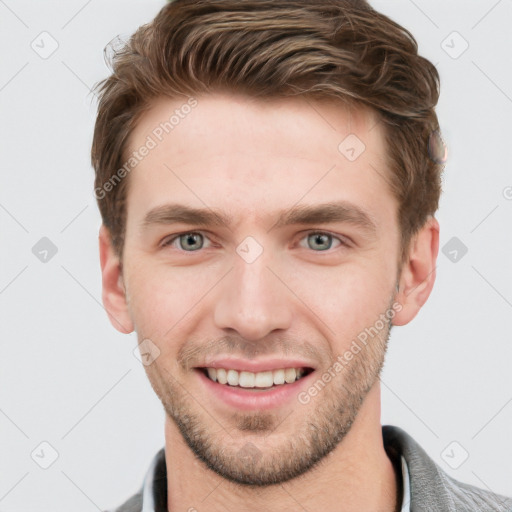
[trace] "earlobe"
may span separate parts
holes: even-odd
[[[404,325],[408,323],[415,317],[430,295],[436,278],[436,264],[439,247],[439,223],[434,217],[430,217],[411,242],[408,258],[404,264],[399,279],[399,289],[394,299],[402,305],[402,310],[396,314],[393,320],[393,325]]]
[[[99,234],[99,239],[100,261],[102,276],[102,300],[110,321],[117,330],[123,333],[128,334],[132,332],[134,328],[129,314],[124,285],[121,270],[121,263],[112,245],[109,230],[102,224]]]

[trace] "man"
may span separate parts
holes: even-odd
[[[136,330],[147,375],[166,412],[165,447],[156,456],[140,491],[117,511],[274,511],[317,510],[354,512],[512,510],[512,500],[458,482],[448,477],[402,429],[380,425],[380,374],[392,325],[408,324],[425,303],[433,287],[440,229],[436,217],[444,155],[434,109],[439,95],[438,75],[433,65],[418,54],[415,40],[407,31],[361,1],[178,0],[165,6],[151,24],[141,27],[113,58],[113,74],[98,87],[100,102],[91,155],[96,174],[95,190],[103,220],[100,242],[104,305],[114,326],[124,334]]]

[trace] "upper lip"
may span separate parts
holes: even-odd
[[[197,367],[200,368],[215,368],[232,369],[238,371],[246,371],[254,373],[287,368],[309,368],[314,369],[314,365],[310,362],[299,359],[278,359],[278,358],[262,360],[249,360],[229,357],[225,357],[205,362],[206,363]]]

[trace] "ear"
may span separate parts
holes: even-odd
[[[122,333],[129,334],[134,330],[133,324],[129,313],[121,269],[121,263],[112,245],[110,233],[103,224],[100,229],[99,236],[100,261],[102,276],[102,300],[110,321],[115,328]]]
[[[399,279],[399,289],[394,299],[404,307],[394,316],[392,324],[398,326],[407,324],[415,317],[430,295],[436,278],[436,264],[439,247],[439,223],[434,217],[430,217],[412,240],[409,249],[408,260],[403,264]]]

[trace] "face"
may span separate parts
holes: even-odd
[[[396,201],[386,184],[385,146],[381,127],[370,113],[336,104],[302,99],[264,101],[220,94],[198,97],[195,105],[184,109],[185,101],[161,99],[142,117],[130,140],[129,153],[156,142],[129,175],[126,235],[123,257],[123,277],[129,321],[152,355],[144,368],[165,409],[194,454],[218,474],[242,484],[267,485],[282,482],[308,471],[344,439],[381,370],[394,308],[400,249]],[[175,113],[172,129],[164,123]]]

